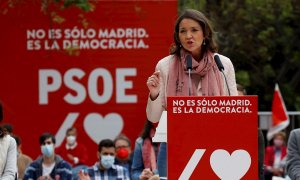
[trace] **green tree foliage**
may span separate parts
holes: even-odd
[[[67,19],[61,15],[62,11],[68,9],[72,8],[76,8],[80,10],[81,11],[75,11],[78,16],[79,19],[85,28],[88,24],[87,21],[84,16],[83,12],[87,13],[92,11],[96,8],[94,4],[98,1],[96,0],[42,0],[34,2],[23,0],[6,0],[4,1],[0,1],[0,14],[5,15],[9,13],[9,11],[13,11],[14,8],[18,6],[23,6],[31,3],[40,5],[41,6],[41,10],[45,15],[49,16],[50,24],[55,23],[59,24],[63,23]]]
[[[86,28],[90,25],[89,19],[85,17],[86,12],[87,13],[93,12],[95,8],[95,4],[99,2],[96,0],[43,0],[37,1],[17,0],[7,0],[3,1],[0,1],[0,15],[9,15],[10,13],[14,13],[15,8],[29,5],[36,5],[40,6],[41,11],[45,16],[49,17],[48,19],[49,23],[49,27],[52,28],[55,26],[59,26],[68,21],[68,17],[64,16],[69,12],[67,11],[71,12],[73,17],[77,18],[78,25],[80,25]],[[66,48],[65,52],[70,55],[78,56],[80,54],[80,50],[76,47],[71,47],[67,49]]]
[[[295,0],[287,0],[283,1],[271,0],[235,0],[231,1],[221,0],[179,0],[179,9],[180,12],[187,8],[191,8],[199,10],[206,14],[213,24],[217,33],[219,47],[219,51],[232,59],[236,70],[237,82],[245,86],[249,94],[255,95],[259,95],[259,110],[271,110],[271,106],[275,84],[277,81],[284,99],[289,111],[300,110],[300,36],[300,3]]]
[[[86,0],[55,0],[52,2],[56,3],[61,4],[61,8],[63,9],[67,8],[71,6],[74,6],[82,10],[87,12],[92,10],[94,9],[94,5],[91,3],[94,1]],[[46,1],[50,1],[48,0],[43,0]]]

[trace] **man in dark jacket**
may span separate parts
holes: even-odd
[[[287,157],[286,162],[287,160],[287,165],[286,167],[287,173],[292,180],[299,180],[300,178],[300,138],[300,128],[298,128],[293,130],[292,130],[289,137],[287,149],[288,153],[287,152]]]
[[[54,148],[55,142],[55,138],[52,134],[48,133],[44,133],[40,138],[40,142],[42,154],[42,156],[38,157],[38,159],[32,162],[25,171],[24,180],[31,179],[50,179],[71,180],[72,178],[72,172],[71,165],[65,161],[59,156],[55,154],[55,150]]]

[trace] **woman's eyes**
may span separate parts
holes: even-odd
[[[178,32],[182,33],[186,33],[188,31],[186,30],[181,30]],[[191,29],[191,32],[196,32],[200,30],[197,29]]]

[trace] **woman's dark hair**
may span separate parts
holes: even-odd
[[[142,139],[151,138],[150,136],[150,132],[152,128],[153,130],[154,126],[149,120],[145,120],[147,121],[145,122],[143,130],[140,136],[141,136]]]
[[[190,9],[186,9],[181,16],[179,16],[175,23],[174,32],[174,43],[176,43],[172,45],[170,49],[170,54],[175,54],[178,56],[180,56],[180,48],[181,44],[179,38],[179,25],[183,19],[191,19],[197,21],[200,25],[202,27],[203,33],[204,38],[206,45],[202,45],[202,48],[205,52],[207,49],[214,53],[217,52],[217,45],[215,41],[215,37],[214,32],[211,25],[209,21],[204,14],[196,10]]]
[[[0,127],[0,138],[2,138],[6,135],[6,131],[1,125]],[[0,100],[0,123],[2,121],[3,117],[3,113],[2,104]]]
[[[10,124],[6,123],[1,126],[6,129],[7,133],[12,134],[13,134],[13,126]]]
[[[2,126],[0,126],[0,138],[2,138],[7,134],[7,130]]]

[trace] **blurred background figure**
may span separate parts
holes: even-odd
[[[13,135],[13,125],[6,123],[5,122],[2,126],[7,132],[8,134]]]
[[[127,169],[129,173],[129,177],[131,177],[131,170],[133,155],[131,148],[131,142],[129,138],[126,135],[122,134],[115,138],[114,143],[116,150],[116,155],[115,164],[118,165],[122,166]]]
[[[26,180],[30,180],[34,179],[36,180],[55,179],[68,180],[72,179],[72,169],[70,164],[64,160],[58,155],[55,154],[55,148],[54,150],[56,139],[55,141],[55,137],[51,134],[49,133],[45,133],[40,136],[39,143],[40,141],[42,155],[37,159],[30,164],[27,168],[23,179]]]
[[[18,179],[23,179],[25,172],[26,168],[29,166],[32,161],[32,157],[31,159],[28,155],[23,154],[22,150],[22,146],[20,137],[16,135],[13,136],[16,141],[17,147],[17,161],[18,175]]]
[[[286,143],[285,144],[286,137],[285,133],[281,132],[275,134],[273,140],[273,145],[271,146],[266,147],[265,154],[265,167],[266,165],[265,172],[265,180],[271,180],[273,176],[275,176],[284,177],[285,173],[285,169],[286,161],[287,150]]]
[[[56,151],[56,153],[60,155],[63,159],[67,161],[71,164],[73,173],[73,178],[74,180],[78,179],[78,171],[82,169],[86,169],[87,167],[86,162],[87,164],[88,156],[87,149],[85,145],[77,141],[78,134],[77,133],[77,129],[74,127],[72,127],[66,130],[66,144],[59,147]]]
[[[237,83],[237,88],[238,96],[242,96],[247,95],[247,91],[246,90],[242,85],[238,84]]]
[[[9,134],[5,128],[0,125],[0,179],[7,180],[13,180],[16,178],[17,172],[17,152],[16,141]],[[3,119],[3,110],[1,102],[0,103],[0,123]]]
[[[132,180],[147,180],[155,174],[158,174],[157,163],[157,156],[159,147],[159,143],[153,143],[152,141],[152,137],[153,137],[155,133],[155,128],[151,121],[146,120],[144,127],[140,136],[136,139],[134,151],[133,155],[132,170]]]

